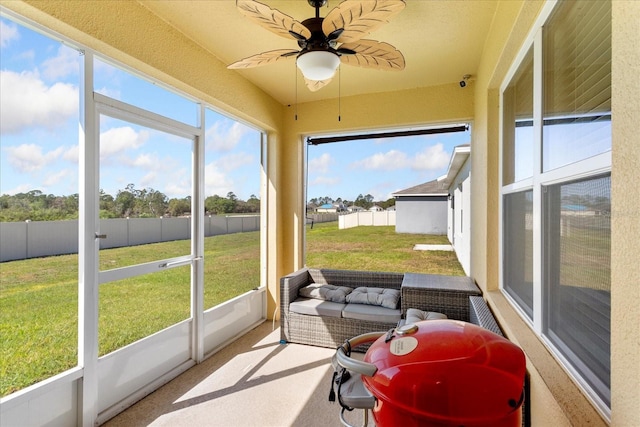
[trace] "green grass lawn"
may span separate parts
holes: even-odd
[[[77,282],[78,260],[77,254],[0,263],[0,395],[6,395],[77,365],[78,286]],[[307,265],[311,267],[407,272],[419,272],[458,275],[464,274],[453,252],[412,251],[415,243],[448,244],[445,236],[396,234],[393,227],[361,227],[338,231],[337,221],[307,226]],[[104,284],[99,289],[99,352],[104,355],[190,317],[190,266],[184,266],[156,273]],[[205,238],[205,308],[209,308],[259,286],[259,232],[249,232]],[[189,254],[189,241],[178,241],[99,251],[101,270],[116,268],[148,261],[151,253],[153,260]]]
[[[403,234],[395,233],[395,226],[365,226],[339,230],[335,223],[314,224],[313,230],[307,225],[307,246],[306,263],[309,267],[379,271],[424,273],[454,275],[465,275],[453,251],[413,251],[414,244],[450,244],[446,236]]]

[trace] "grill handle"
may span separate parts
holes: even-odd
[[[354,373],[358,373],[366,376],[371,377],[376,373],[377,369],[376,365],[354,359],[349,356],[351,348],[353,348],[361,344],[372,342],[388,332],[372,332],[357,336],[346,341],[345,343],[338,347],[333,360],[340,366]]]

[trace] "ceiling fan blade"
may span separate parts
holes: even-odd
[[[289,58],[299,53],[298,51],[289,49],[279,49],[265,52],[245,58],[232,64],[227,67],[229,69],[242,69],[259,67]]]
[[[342,43],[350,43],[355,42],[389,21],[389,19],[404,9],[405,5],[404,0],[381,0],[373,1],[351,0],[345,0],[329,12],[323,21],[322,28],[325,35],[328,35],[339,29],[345,29],[335,41]]]
[[[347,54],[340,56],[341,63],[367,68],[371,68],[383,70],[399,71],[405,69],[405,62],[404,57],[401,52],[391,45],[387,43],[370,40],[360,40],[353,43],[346,43],[341,45],[339,49],[347,49],[356,52],[351,55]]]
[[[290,30],[289,33],[292,36],[299,41],[307,41],[308,37],[305,37],[302,35]]]
[[[344,31],[344,28],[340,28],[333,31],[326,35],[328,41],[332,41],[337,40]]]
[[[330,83],[332,79],[330,78],[325,80],[317,81],[312,80],[308,79],[305,78],[305,82],[307,86],[308,89],[312,92],[318,91],[320,89]]]
[[[236,0],[237,7],[241,13],[260,25],[264,28],[274,33],[283,37],[290,38],[293,32],[307,39],[311,37],[311,31],[301,23],[288,15],[285,14],[262,3],[252,0]]]
[[[343,55],[353,55],[357,54],[357,52],[350,49],[346,49],[346,48],[341,47],[335,50],[340,56]]]

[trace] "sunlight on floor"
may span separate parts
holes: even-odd
[[[332,375],[331,358],[335,353],[334,349],[292,344],[280,345],[280,329],[272,330],[271,322],[266,322],[199,365],[194,367],[105,424],[106,427],[135,426],[218,426],[340,426],[339,414],[341,409],[339,405],[328,401]],[[352,411],[348,419],[357,425],[361,425],[362,411]]]

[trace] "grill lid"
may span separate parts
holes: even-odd
[[[362,376],[368,390],[382,402],[430,419],[450,419],[453,415],[457,419],[490,419],[508,414],[519,408],[522,401],[525,372],[525,356],[520,348],[503,337],[471,323],[452,320],[429,320],[398,328],[390,341],[383,336],[374,342],[365,355],[364,361],[377,367],[376,373],[372,377]]]

